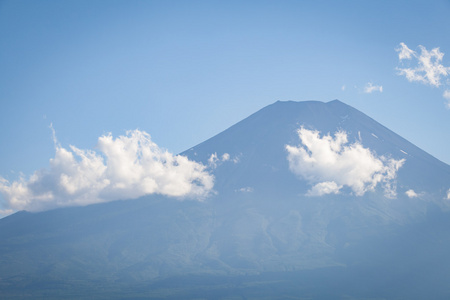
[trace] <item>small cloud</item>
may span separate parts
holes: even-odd
[[[114,138],[111,134],[102,136],[98,140],[97,147],[100,153],[90,150],[84,150],[71,146],[67,149],[60,146],[51,127],[55,144],[55,157],[50,160],[50,168],[37,171],[28,179],[22,177],[18,180],[12,182],[0,177],[0,192],[7,203],[8,209],[37,211],[66,206],[77,206],[123,199],[137,198],[149,194],[158,194],[175,197],[187,197],[201,199],[211,193],[214,183],[214,177],[206,171],[205,166],[180,155],[174,155],[160,148],[150,139],[150,135],[145,132],[137,130],[127,132],[125,136]]]
[[[255,190],[251,187],[243,187],[235,191],[238,192],[249,193],[254,191]]]
[[[240,160],[238,159],[240,158],[236,157],[232,159],[229,153],[224,153],[219,159],[219,157],[216,152],[212,154],[211,155],[208,159],[208,163],[209,167],[213,169],[217,168],[220,164],[227,161],[232,161],[230,162],[236,163]]]
[[[321,196],[327,194],[338,194],[340,190],[342,187],[342,185],[338,185],[337,183],[333,181],[328,181],[330,182],[321,182],[315,185],[308,191],[306,195],[309,196]]]
[[[412,58],[416,53],[412,50],[407,47],[407,45],[402,42],[401,42],[398,48],[394,49],[399,53],[399,60],[408,59],[406,60],[412,59]]]
[[[295,174],[315,185],[308,193],[310,195],[319,195],[329,193],[338,193],[343,186],[349,186],[355,194],[359,196],[363,195],[368,191],[373,191],[378,184],[382,185],[384,189],[386,197],[392,198],[396,196],[396,187],[395,180],[398,169],[402,166],[405,160],[401,160],[389,159],[383,156],[378,156],[368,148],[364,148],[360,142],[349,143],[347,133],[343,131],[336,132],[334,136],[326,135],[321,137],[319,131],[308,130],[302,127],[297,132],[302,144],[297,146],[286,145],[286,149],[288,154],[289,169]]]
[[[405,194],[410,198],[414,198],[418,197],[418,194],[413,190],[411,189],[405,192]]]
[[[447,196],[446,199],[449,200],[450,200],[450,188],[447,192]]]
[[[373,85],[372,81],[371,83],[370,81],[369,84],[368,82],[364,88],[364,93],[372,93],[377,91],[381,93],[382,91],[383,93],[383,87],[379,85]]]
[[[346,90],[346,86],[344,84],[341,88],[342,91],[345,91]]]
[[[420,53],[419,53],[408,48],[406,44],[400,43],[399,47],[395,49],[398,53],[400,63],[406,60],[412,62],[408,67],[397,67],[398,73],[399,75],[403,75],[411,82],[415,81],[437,87],[441,85],[441,80],[450,74],[450,67],[445,67],[442,63],[444,53],[438,48],[434,48],[429,51],[423,46],[419,44]]]
[[[233,158],[231,159],[230,157],[230,161],[236,164],[240,162],[240,157],[242,154],[240,156],[236,156]]]
[[[49,127],[52,133],[52,139],[55,147],[57,148],[59,147],[59,143],[57,139],[55,130],[52,123],[50,123]]]
[[[443,94],[444,99],[446,99],[446,108],[449,109],[450,109],[450,90],[445,90]]]
[[[219,160],[218,155],[217,157],[217,153],[213,153],[213,155],[212,153],[208,160],[208,163],[211,168],[215,168],[217,167],[217,163]]]

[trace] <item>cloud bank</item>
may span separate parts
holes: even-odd
[[[10,182],[0,176],[0,192],[6,201],[6,205],[9,209],[20,210],[38,211],[56,207],[85,205],[122,199],[129,199],[151,194],[158,194],[176,197],[187,197],[201,199],[210,193],[214,184],[214,177],[206,171],[204,165],[190,160],[186,157],[172,154],[158,147],[146,132],[135,130],[116,138],[110,134],[99,137],[97,146],[98,152],[91,150],[82,150],[72,146],[68,149],[61,147],[57,142],[55,136],[55,157],[51,159],[49,168],[37,171],[28,179],[22,178],[18,181]]]
[[[407,67],[397,67],[398,72],[399,75],[403,75],[411,82],[415,81],[437,87],[441,86],[441,79],[449,75],[450,73],[450,67],[446,67],[441,63],[444,55],[439,48],[434,48],[429,51],[423,46],[419,44],[420,53],[409,49],[407,45],[403,43],[400,43],[399,47],[395,49],[398,53],[399,61],[403,64],[405,60],[412,63]]]
[[[319,131],[308,130],[302,127],[297,132],[302,145],[296,146],[286,145],[288,156],[289,167],[292,172],[314,185],[308,192],[307,195],[312,196],[319,196],[332,193],[335,194],[339,193],[344,186],[349,187],[356,195],[360,196],[364,195],[367,191],[373,191],[378,184],[383,186],[386,197],[392,198],[396,196],[396,189],[395,180],[398,169],[402,166],[405,160],[401,160],[389,159],[383,156],[379,157],[369,149],[362,146],[359,142],[349,143],[347,133],[343,131],[336,132],[334,136],[326,135],[321,137]]]

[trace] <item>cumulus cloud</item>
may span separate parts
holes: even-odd
[[[405,192],[405,194],[410,198],[414,198],[418,197],[418,194],[413,190],[411,189]]]
[[[49,168],[37,171],[28,179],[23,177],[16,181],[10,182],[0,176],[0,192],[3,196],[9,209],[37,211],[56,207],[84,205],[122,199],[129,199],[151,194],[159,194],[176,197],[188,197],[201,199],[213,190],[214,177],[206,171],[205,166],[180,155],[174,155],[158,147],[146,132],[135,130],[116,138],[110,134],[99,137],[97,147],[99,152],[91,150],[84,150],[71,146],[67,149],[60,146],[54,134],[55,148],[55,157],[51,159]]]
[[[368,148],[364,148],[360,142],[349,143],[347,133],[343,131],[336,132],[334,136],[326,135],[321,137],[319,132],[314,130],[309,130],[302,127],[297,132],[302,145],[296,146],[286,145],[288,156],[289,167],[292,172],[315,185],[306,195],[315,196],[319,196],[332,193],[339,193],[342,187],[347,186],[358,196],[364,195],[368,191],[373,191],[378,184],[382,185],[384,189],[386,197],[396,197],[396,189],[395,180],[398,169],[402,166],[405,160],[397,160],[382,156],[378,156]]]
[[[400,43],[399,47],[395,49],[398,53],[399,60],[404,66],[404,60],[411,63],[406,67],[397,67],[398,73],[399,75],[403,75],[411,82],[415,81],[437,87],[441,85],[441,79],[449,75],[450,73],[450,67],[445,67],[442,63],[444,53],[438,48],[434,48],[429,51],[423,46],[419,44],[420,53],[412,50],[404,43]]]
[[[367,93],[372,93],[377,91],[379,92],[383,92],[383,87],[380,85],[373,85],[372,81],[371,83],[370,81],[369,84],[368,82],[364,88],[364,92]]]
[[[342,185],[338,185],[336,182],[332,181],[328,181],[326,182],[322,182],[318,183],[315,185],[307,192],[307,196],[321,196],[327,194],[338,194],[343,186]]]

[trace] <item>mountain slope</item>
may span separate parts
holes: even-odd
[[[279,183],[288,179],[289,183],[282,186],[293,186],[294,184],[288,170],[287,154],[284,146],[288,144],[295,144],[299,142],[296,130],[302,126],[319,131],[324,134],[333,133],[339,130],[345,130],[349,135],[349,140],[353,141],[361,139],[362,144],[374,151],[379,155],[386,155],[398,159],[406,158],[406,162],[399,172],[399,182],[404,189],[413,188],[433,193],[440,191],[444,196],[444,189],[449,187],[450,167],[422,150],[362,113],[338,100],[326,103],[315,101],[295,102],[291,101],[283,102],[279,101],[266,107],[214,137],[183,153],[192,159],[196,159],[207,165],[209,156],[215,153],[219,155],[227,153],[240,159],[240,163],[233,166],[223,166],[224,170],[214,170],[217,178],[216,188],[225,191],[242,188],[246,184],[258,183],[261,189],[267,187],[268,182],[253,177],[269,173],[269,169],[283,173],[272,174],[272,180],[280,179],[267,189],[279,191]],[[229,172],[234,172],[242,176],[233,183],[222,182],[229,179]],[[302,184],[297,180],[297,185]]]
[[[106,298],[138,296],[136,290],[144,289],[145,297],[168,298],[168,289],[181,289],[177,277],[196,273],[204,281],[203,275],[230,276],[251,286],[261,287],[260,280],[268,280],[281,290],[292,289],[297,297],[299,290],[292,287],[299,283],[283,273],[265,272],[287,272],[299,280],[311,277],[318,281],[302,284],[302,290],[314,294],[321,281],[330,282],[330,298],[335,299],[347,294],[356,297],[396,297],[421,298],[431,291],[443,295],[450,295],[442,285],[442,276],[450,271],[450,265],[445,254],[450,248],[446,193],[450,185],[450,166],[444,164],[354,108],[336,100],[326,103],[314,101],[300,102],[277,102],[259,111],[214,137],[181,154],[209,166],[215,177],[215,194],[201,202],[189,200],[185,201],[154,195],[136,199],[35,213],[20,212],[0,220],[0,289],[9,295],[63,295],[76,298],[95,294]],[[358,143],[376,155],[404,161],[396,176],[397,198],[388,198],[379,186],[358,196],[350,187],[344,187],[338,192],[315,197],[306,195],[314,184],[291,171],[286,145],[301,145],[297,129],[319,130],[321,136],[341,130],[347,133],[349,143]],[[333,287],[336,271],[348,276],[340,279],[344,288]],[[151,281],[163,291],[155,294],[142,286]],[[416,286],[417,294],[404,292],[404,284]],[[427,272],[429,279],[407,275],[411,272]],[[399,286],[392,286],[384,279],[371,280],[371,274],[382,279],[387,276]],[[231,291],[218,284],[216,290],[226,294]],[[405,194],[407,190],[417,191],[415,198]],[[177,283],[164,289],[164,280]],[[67,294],[67,290],[86,292],[79,294]],[[275,284],[279,278],[285,278],[280,286]],[[368,277],[359,278],[354,274],[364,274]],[[241,287],[235,291],[249,291]],[[362,288],[356,290],[353,282]],[[106,293],[107,288],[115,293]]]

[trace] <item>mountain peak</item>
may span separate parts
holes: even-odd
[[[294,270],[312,270],[304,278],[317,278],[316,286],[321,287],[324,282],[331,282],[329,274],[336,274],[336,280],[340,279],[350,265],[357,274],[377,274],[372,272],[383,268],[389,276],[377,275],[369,278],[398,278],[403,286],[415,286],[415,281],[405,282],[405,274],[416,274],[427,260],[432,267],[446,265],[436,273],[439,279],[450,270],[447,254],[450,250],[449,217],[442,222],[429,213],[430,209],[448,208],[446,197],[450,180],[450,168],[364,114],[338,100],[328,102],[312,101],[278,101],[262,109],[217,135],[183,153],[191,159],[202,163],[215,178],[214,195],[202,201],[177,201],[161,195],[149,195],[136,200],[117,201],[82,207],[73,207],[36,213],[16,213],[0,221],[0,289],[22,291],[24,286],[28,288],[42,286],[46,292],[49,285],[59,284],[65,293],[68,287],[75,291],[89,291],[93,283],[103,291],[117,289],[116,284],[124,280],[127,292],[146,285],[151,281],[172,276],[198,274],[212,275],[255,274],[288,271],[285,276],[291,278]],[[334,271],[338,265],[338,270],[318,278],[317,270]],[[386,196],[385,189],[396,192],[397,198]],[[258,277],[258,285],[266,282],[268,277]],[[404,253],[418,255],[408,260]],[[307,279],[294,281],[296,286]],[[426,213],[432,222],[425,220]]]
[[[335,100],[328,101],[327,104],[346,104],[341,101],[337,99],[333,99]]]
[[[271,107],[276,108],[290,110],[294,110],[298,112],[301,110],[309,110],[319,112],[323,109],[330,108],[333,110],[335,110],[334,113],[341,113],[346,110],[352,107],[337,99],[327,102],[315,100],[295,101],[291,100],[285,101],[281,101],[279,100],[272,104],[266,107],[267,108]]]
[[[289,172],[286,149],[286,145],[299,145],[300,141],[297,130],[301,128],[317,131],[322,138],[328,135],[332,137],[338,132],[345,132],[349,143],[359,143],[375,155],[399,160],[406,160],[405,165],[399,170],[399,181],[403,183],[405,187],[427,189],[431,192],[444,189],[447,180],[450,176],[449,168],[425,152],[358,110],[336,99],[328,102],[316,101],[278,101],[265,107],[221,133],[183,153],[193,160],[200,161],[207,166],[212,155],[216,154],[220,156],[226,154],[241,160],[236,164],[232,165],[228,163],[214,170],[216,177],[216,189],[232,191],[251,186],[256,193],[258,187],[265,193],[280,193],[276,186],[284,186],[284,182],[290,182],[289,193],[298,188],[297,193],[304,193],[307,187],[304,182],[295,181],[295,176]],[[442,172],[432,180],[427,179],[419,174],[432,174],[438,170]],[[239,175],[229,179],[228,172]],[[262,173],[266,178],[261,181]],[[415,172],[416,168],[423,171]],[[416,176],[410,176],[413,172]]]
[[[304,100],[300,101],[290,100],[278,100],[274,103],[272,104],[289,104],[287,103],[296,104],[306,104],[310,103],[331,104],[341,104],[348,105],[338,99],[336,99],[326,102],[318,100]]]

